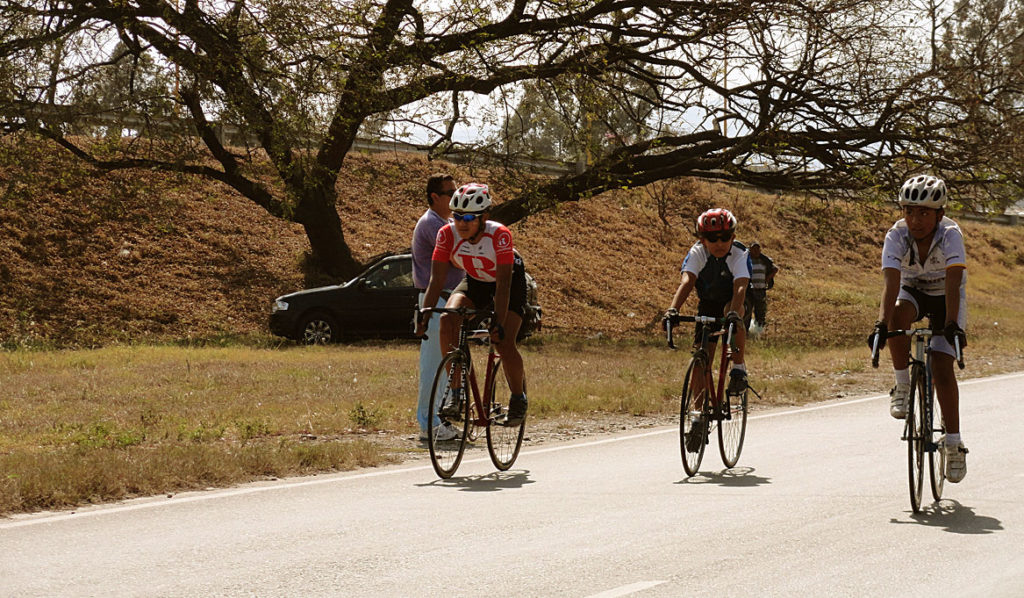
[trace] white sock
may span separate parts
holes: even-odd
[[[909,385],[911,380],[910,377],[910,372],[909,368],[899,370],[894,370],[895,380],[897,384],[904,384]]]
[[[961,440],[960,433],[947,433],[945,436],[945,444],[948,446],[954,446],[958,444]]]
[[[739,370],[744,372],[748,371],[746,369],[745,363],[740,364],[736,364],[734,363],[732,367],[733,370]]]

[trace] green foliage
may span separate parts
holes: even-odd
[[[384,417],[384,414],[381,408],[373,405],[369,406],[361,402],[356,402],[349,412],[349,417],[355,426],[360,428],[371,429],[377,427]]]

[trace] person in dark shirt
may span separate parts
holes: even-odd
[[[744,318],[745,325],[753,336],[759,334],[765,329],[767,304],[766,293],[774,286],[774,278],[779,269],[770,257],[762,253],[759,241],[753,241],[748,247],[751,264],[751,273],[750,282],[745,299]]]

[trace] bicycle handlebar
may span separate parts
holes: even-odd
[[[484,315],[493,316],[494,312],[491,310],[482,310],[463,307],[448,308],[448,307],[430,307],[421,309],[421,313],[446,313],[467,316]]]
[[[885,337],[887,339],[899,336],[918,337],[926,337],[925,341],[936,335],[943,336],[943,330],[923,327],[914,329],[896,330],[888,331]],[[963,355],[959,337],[955,337],[953,346],[954,350],[954,356],[960,370],[964,369],[965,365],[963,359]],[[877,368],[879,364],[879,338],[876,336],[873,343],[872,350],[872,367]]]
[[[672,349],[676,349],[673,339],[673,329],[678,323],[687,322],[706,324],[714,324],[720,322],[724,322],[726,318],[711,316],[695,316],[673,315],[664,318],[663,323],[667,336],[667,345]],[[728,338],[733,340],[734,327],[731,323],[728,330]]]
[[[484,318],[493,317],[495,311],[491,310],[482,310],[469,308],[461,306],[456,308],[440,307],[430,307],[419,310],[420,314],[440,313],[441,314],[454,314],[462,316],[483,316]],[[471,332],[470,338],[482,338],[476,333],[489,332],[477,330]],[[421,338],[423,340],[430,340],[425,333]]]

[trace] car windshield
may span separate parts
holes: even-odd
[[[371,269],[364,277],[366,288],[374,289],[397,288],[408,288],[413,286],[412,273],[412,264],[411,259],[400,259],[396,260],[389,260]]]

